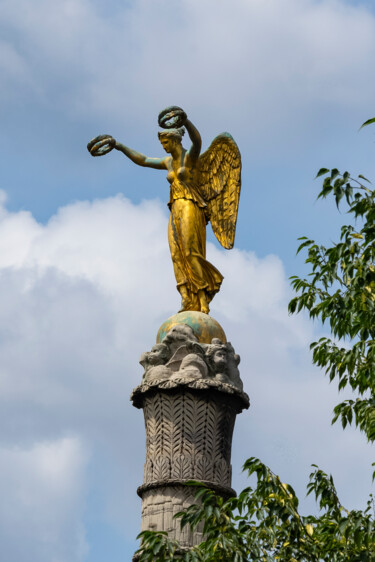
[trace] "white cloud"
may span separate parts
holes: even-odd
[[[0,215],[0,338],[1,367],[0,376],[0,440],[7,479],[13,465],[31,457],[33,468],[30,478],[25,468],[23,483],[25,490],[34,489],[34,480],[46,473],[45,486],[60,481],[74,496],[81,497],[84,466],[79,443],[86,443],[93,452],[91,473],[97,475],[91,484],[104,501],[105,513],[100,515],[120,527],[130,541],[139,530],[140,505],[134,491],[141,482],[144,457],[144,429],[141,413],[129,404],[129,393],[140,382],[139,354],[153,345],[159,325],[180,306],[167,245],[167,214],[159,201],[146,201],[137,206],[119,195],[105,200],[74,203],[63,208],[45,225],[38,224],[28,212],[11,213],[2,208]],[[311,324],[301,317],[288,317],[286,307],[290,292],[281,261],[276,255],[260,259],[251,252],[221,250],[209,244],[208,257],[225,275],[222,291],[213,300],[212,315],[218,319],[241,357],[241,374],[254,405],[238,419],[234,442],[234,474],[238,475],[241,462],[252,454],[261,457],[302,493],[310,463],[319,460],[324,468],[338,473],[336,480],[345,494],[346,503],[361,501],[369,487],[369,450],[360,436],[343,438],[340,430],[329,431],[330,413],[337,396],[319,373],[311,368],[307,348],[314,334]],[[76,502],[52,502],[55,513],[50,515],[56,539],[42,543],[51,560],[61,536],[70,536],[71,556],[62,551],[59,561],[83,559],[82,535],[77,531],[83,523],[80,499]],[[27,540],[31,540],[26,524],[30,508],[22,502],[18,504],[18,537],[26,533]],[[34,528],[34,548],[39,549],[43,536],[42,526]],[[10,560],[18,560],[18,545],[9,541],[7,545]],[[10,494],[17,494],[14,479],[7,486]],[[348,452],[348,442],[356,451],[356,460]],[[61,451],[62,461],[47,463]],[[63,440],[67,434],[78,436],[76,441]],[[353,470],[362,476],[352,481]],[[66,525],[69,512],[74,523]],[[236,476],[234,484],[238,487],[242,481]],[[29,505],[37,504],[37,494]]]
[[[258,158],[276,167],[280,152],[287,153],[292,168],[296,149],[307,153],[308,140],[298,145],[299,135],[310,139],[319,123],[319,146],[324,143],[325,111],[364,112],[363,120],[371,114],[374,94],[375,17],[361,5],[337,0],[231,0],[134,1],[102,3],[92,0],[3,0],[1,4],[0,109],[11,128],[2,141],[6,153],[12,145],[19,148],[13,176],[25,169],[24,185],[34,193],[40,189],[31,178],[50,166],[56,176],[66,164],[66,151],[81,155],[83,142],[76,131],[95,119],[94,131],[109,130],[132,142],[150,123],[156,131],[156,113],[169,102],[182,105],[205,133],[205,142],[222,129],[229,129],[240,143],[245,167]],[[44,226],[27,211],[12,213],[0,206],[0,469],[7,501],[17,507],[16,535],[8,534],[7,561],[22,562],[25,552],[33,553],[32,560],[80,561],[84,556],[82,502],[83,480],[86,476],[83,443],[89,443],[95,492],[106,499],[105,516],[133,538],[139,530],[140,505],[134,491],[141,481],[144,437],[142,413],[132,408],[127,398],[141,377],[138,355],[153,344],[158,326],[179,307],[168,250],[166,209],[157,200],[136,205],[121,196],[91,202],[80,202],[65,206]],[[338,401],[335,390],[312,365],[307,350],[315,329],[304,317],[287,317],[286,306],[290,293],[282,263],[276,255],[260,259],[253,252],[224,252],[209,244],[209,257],[225,276],[223,287],[213,302],[212,314],[220,321],[242,359],[241,372],[253,406],[238,419],[234,440],[234,475],[246,456],[259,455],[303,494],[309,462],[317,462],[334,474],[345,504],[361,506],[370,484],[370,451],[359,434],[329,427],[332,406]],[[80,173],[69,177],[68,199],[79,188],[91,190],[86,154]],[[40,458],[59,458],[66,471],[50,474],[54,487],[43,480]],[[47,525],[49,539],[43,542],[43,525],[35,521],[29,535],[28,518],[34,505]],[[277,189],[272,185],[264,196],[271,213],[264,224],[272,231],[272,201]],[[17,497],[17,474],[31,499],[29,507]],[[61,121],[53,142],[46,135],[57,116]],[[61,153],[47,161],[46,153],[56,144]],[[110,173],[102,180],[114,186],[121,181]],[[28,111],[26,129],[17,123],[23,111]],[[116,166],[116,158],[100,163],[103,170]],[[66,502],[57,494],[59,481],[67,496]],[[254,221],[254,211],[247,209],[243,220]],[[147,151],[151,143],[143,131],[143,146]],[[63,537],[71,551],[60,550]],[[278,212],[290,211],[292,199]],[[246,181],[257,189],[250,172]],[[18,551],[23,536],[27,550]],[[288,181],[280,178],[280,193]],[[47,506],[44,498],[58,498]],[[264,234],[260,228],[255,234],[260,240]]]
[[[0,21],[8,30],[7,49],[17,54],[12,69],[27,68],[34,78],[32,88],[25,74],[25,96],[34,90],[48,106],[59,106],[72,115],[94,115],[103,122],[137,125],[155,120],[155,112],[169,103],[179,103],[208,124],[220,110],[224,128],[227,121],[234,127],[255,127],[259,135],[267,127],[288,119],[289,127],[297,126],[299,119],[314,125],[314,116],[306,114],[306,106],[311,104],[332,103],[345,107],[367,103],[373,99],[374,79],[370,71],[375,53],[375,18],[365,7],[336,0],[317,2],[313,0],[270,0],[266,3],[255,0],[235,0],[230,3],[211,0],[202,3],[197,0],[180,2],[143,0],[123,5],[115,2],[105,12],[94,2],[87,0],[64,0],[57,3],[44,0],[35,0],[32,5],[26,0],[4,0]],[[296,119],[289,119],[291,110]],[[20,88],[15,82],[10,88]]]
[[[12,447],[0,449],[0,524],[1,556],[8,562],[28,562],[32,560],[40,562],[82,562],[88,552],[82,520],[83,502],[82,492],[84,488],[83,478],[86,461],[86,454],[78,438],[65,438],[57,441],[39,443],[29,448]]]

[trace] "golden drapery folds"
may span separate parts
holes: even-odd
[[[87,147],[92,156],[100,156],[108,153],[114,148],[120,151],[135,163],[139,165],[168,171],[167,178],[170,184],[170,197],[168,205],[171,212],[168,229],[168,238],[177,286],[182,298],[181,311],[188,310],[200,311],[208,314],[210,301],[219,290],[223,279],[221,274],[206,258],[206,224],[211,221],[214,234],[224,248],[228,249],[233,248],[241,184],[241,158],[239,150],[234,140],[229,133],[222,133],[215,138],[206,152],[201,155],[201,138],[198,131],[180,107],[172,106],[159,113],[159,125],[167,130],[159,132],[160,143],[170,156],[162,158],[150,158],[118,142],[109,135],[101,135],[89,142]],[[182,127],[186,129],[192,142],[190,149],[186,150],[182,145],[182,137],[185,131]]]
[[[198,206],[193,200],[183,198],[172,201],[168,230],[168,238],[178,291],[182,287],[186,287],[189,296],[183,310],[201,310],[201,305],[198,296],[199,291],[204,291],[208,305],[214,295],[219,291],[223,276],[211,263],[206,260],[206,220],[204,208]]]
[[[183,298],[183,310],[203,310],[200,292],[204,292],[205,299],[207,306],[220,288],[223,276],[206,258],[206,223],[210,221],[214,232],[221,245],[228,249],[233,248],[241,183],[241,158],[237,145],[228,133],[223,133],[214,139],[209,149],[199,157],[190,181],[181,181],[178,177],[179,173],[187,173],[181,167],[172,177],[170,201],[171,216],[169,221],[168,236],[177,287]]]

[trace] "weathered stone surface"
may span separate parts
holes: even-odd
[[[203,480],[213,482],[223,486],[231,486],[231,472],[230,461],[232,436],[237,408],[235,403],[230,403],[225,396],[212,396],[208,393],[182,389],[175,393],[162,392],[152,393],[145,397],[143,404],[146,432],[146,457],[144,483],[177,478]]]
[[[212,381],[213,385],[225,392],[226,390],[230,393],[243,390],[243,386],[238,369],[240,358],[230,343],[214,337],[210,343],[200,343],[190,325],[178,324],[171,328],[164,338],[162,343],[158,343],[148,352],[142,354],[140,361],[145,370],[142,383],[157,387],[164,381],[179,381],[184,384],[199,380]],[[229,385],[225,387],[220,384]],[[232,392],[229,386],[233,387]],[[171,388],[176,385],[171,384]]]
[[[244,392],[238,369],[240,359],[229,342],[213,338],[210,343],[199,342],[191,326],[178,324],[172,327],[161,342],[156,344],[151,351],[142,354],[140,362],[145,370],[142,382],[133,392],[131,398],[133,405],[144,410],[146,434],[146,458],[143,485],[137,490],[142,499],[142,530],[152,530],[167,531],[171,537],[178,540],[185,547],[190,547],[202,541],[201,529],[192,532],[186,528],[181,530],[178,520],[173,519],[173,515],[195,502],[193,489],[185,485],[188,480],[198,480],[227,498],[235,493],[231,487],[231,444],[236,415],[249,406],[249,398]]]
[[[202,541],[202,534],[201,529],[195,530],[193,534],[187,525],[183,530],[176,529],[176,521],[174,517],[177,513],[187,508],[194,503],[194,494],[191,488],[180,485],[173,485],[163,488],[154,488],[145,491],[142,495],[142,517],[141,530],[163,530],[168,532],[171,537],[176,538],[180,541],[181,546],[189,547],[198,544]]]
[[[161,379],[153,380],[144,383],[135,388],[132,393],[131,398],[134,406],[138,408],[142,408],[144,399],[148,394],[160,390],[170,390],[171,392],[184,388],[194,390],[208,391],[213,395],[215,391],[239,397],[237,413],[240,413],[243,409],[247,409],[250,404],[249,398],[247,394],[240,391],[232,385],[215,380],[206,379],[190,380],[182,376],[169,379]]]

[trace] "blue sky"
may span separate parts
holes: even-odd
[[[138,168],[117,152],[95,160],[86,152],[87,141],[103,132],[153,157],[163,154],[157,136],[158,111],[169,105],[181,105],[201,132],[205,149],[217,133],[229,130],[239,145],[243,160],[243,181],[235,249],[226,253],[209,234],[209,257],[225,276],[222,290],[213,302],[212,315],[219,320],[241,358],[241,374],[253,407],[238,419],[233,446],[234,488],[245,484],[239,468],[248,456],[259,456],[303,495],[311,462],[332,473],[347,507],[361,507],[371,489],[371,451],[357,431],[330,427],[331,411],[337,400],[336,391],[312,365],[307,345],[322,330],[304,317],[288,317],[286,307],[291,294],[288,276],[305,271],[302,257],[295,257],[298,236],[307,235],[325,243],[335,239],[345,216],[336,212],[333,202],[316,201],[320,183],[313,178],[320,167],[336,167],[375,178],[374,129],[357,130],[362,122],[375,115],[375,16],[372,2],[332,0],[179,0],[98,1],[88,0],[2,0],[0,4],[0,148],[1,152],[0,269],[1,430],[0,435],[0,538],[5,559],[10,562],[90,562],[130,560],[140,522],[140,503],[134,491],[141,482],[144,456],[143,415],[130,406],[129,395],[143,373],[137,361],[141,352],[152,347],[159,325],[179,307],[166,239],[168,188],[163,172]],[[303,509],[313,509],[313,501],[304,500]]]

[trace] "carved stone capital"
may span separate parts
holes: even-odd
[[[159,390],[162,391],[176,391],[186,389],[204,391],[217,392],[237,397],[238,411],[239,414],[243,409],[248,409],[250,405],[250,401],[249,397],[245,392],[241,391],[236,387],[229,383],[223,382],[217,379],[192,379],[182,376],[177,376],[173,378],[165,378],[150,380],[144,382],[133,390],[130,398],[133,404],[137,408],[143,408],[143,402],[146,395],[154,393]]]
[[[145,369],[141,385],[134,390],[131,398],[135,406],[139,408],[139,395],[153,388],[164,389],[175,388],[183,386],[202,390],[212,388],[228,394],[235,394],[242,399],[244,408],[249,407],[249,398],[243,391],[243,387],[238,368],[240,359],[230,342],[222,341],[217,338],[213,338],[210,343],[200,343],[191,326],[184,324],[179,324],[172,327],[167,333],[162,341],[153,346],[151,350],[142,354],[140,362]]]

